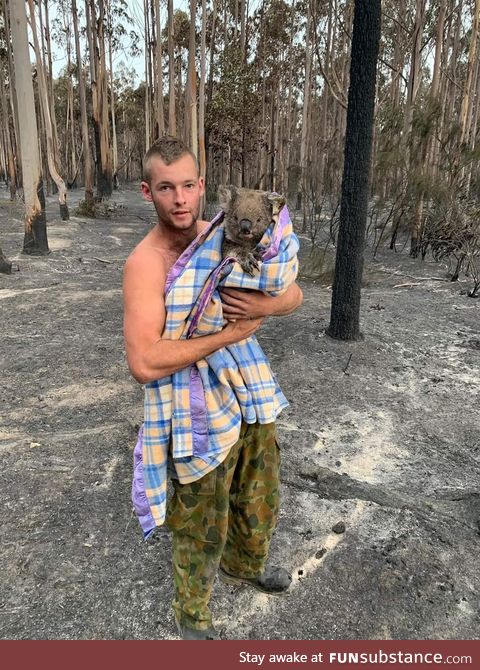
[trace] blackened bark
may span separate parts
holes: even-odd
[[[104,198],[108,198],[112,195],[113,189],[113,177],[109,170],[102,170],[101,168],[97,170],[97,199],[101,200]]]
[[[100,201],[104,198],[110,198],[113,191],[113,176],[109,170],[105,170],[102,165],[101,132],[100,126],[93,117],[94,139],[95,139],[96,157],[95,165],[96,171],[96,200]]]
[[[64,220],[69,220],[69,212],[68,205],[65,203],[60,203],[59,208],[60,208],[60,212],[61,220],[66,221]]]
[[[0,246],[0,273],[7,274],[11,274],[12,265],[11,262],[7,260],[3,254],[2,249]]]
[[[326,333],[335,339],[348,340],[358,340],[362,338],[359,322],[363,258],[368,202],[370,166],[372,143],[376,72],[380,32],[381,0],[355,0],[355,6],[352,41],[344,165],[341,200],[340,221],[337,246],[335,276],[333,285],[331,319]]]
[[[50,253],[47,236],[46,214],[43,181],[41,178],[37,186],[37,194],[40,205],[40,210],[35,210],[29,221],[26,222],[23,249],[23,253],[31,255],[46,255]]]

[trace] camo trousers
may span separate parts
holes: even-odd
[[[279,501],[279,477],[280,455],[276,438],[275,424],[242,424],[239,439],[231,449],[224,462],[214,470],[191,484],[181,484],[173,479],[174,493],[168,504],[166,522],[173,534],[173,568],[175,591],[173,607],[180,622],[192,628],[205,629],[212,624],[212,616],[208,605],[219,564],[230,574],[248,578],[254,577],[263,572],[271,539],[277,520]]]

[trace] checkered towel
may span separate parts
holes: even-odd
[[[226,457],[230,448],[238,439],[242,420],[248,423],[271,423],[288,403],[277,383],[257,339],[253,336],[215,352],[193,365],[145,386],[145,422],[138,442],[136,469],[147,505],[138,516],[146,536],[157,526],[164,522],[167,490],[167,463],[171,474],[184,484],[195,481],[217,467]],[[288,211],[285,206],[276,217],[260,242],[264,250],[259,271],[252,277],[243,272],[239,264],[231,259],[222,259],[223,225],[223,211],[215,217],[208,228],[195,239],[171,269],[166,284],[166,323],[162,338],[175,340],[211,334],[222,329],[225,324],[219,290],[219,286],[260,290],[272,295],[282,294],[295,279],[298,269],[298,240],[293,231]]]

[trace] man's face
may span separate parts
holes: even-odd
[[[189,154],[185,154],[168,166],[158,157],[151,157],[150,162],[150,184],[144,181],[140,184],[144,198],[148,201],[153,202],[160,223],[171,229],[186,231],[194,226],[199,216],[200,200],[204,192],[204,179],[199,177],[195,162]]]

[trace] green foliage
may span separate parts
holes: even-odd
[[[188,50],[190,25],[190,19],[185,11],[178,9],[174,11],[174,17],[173,21],[174,27],[174,48],[177,54]],[[168,32],[168,25],[165,25],[162,31],[165,48],[167,44]]]
[[[410,141],[413,146],[425,142],[428,137],[436,133],[442,112],[442,106],[440,100],[428,97],[424,105],[415,105],[413,116],[413,126]]]
[[[234,45],[225,50],[220,58],[219,67],[221,78],[214,90],[211,104],[206,117],[206,128],[211,134],[211,141],[216,148],[228,147],[239,154],[245,144],[245,139],[250,139],[256,135],[258,128],[258,118],[261,102],[259,93],[256,89],[255,82],[256,72],[253,64],[242,62],[240,48]]]

